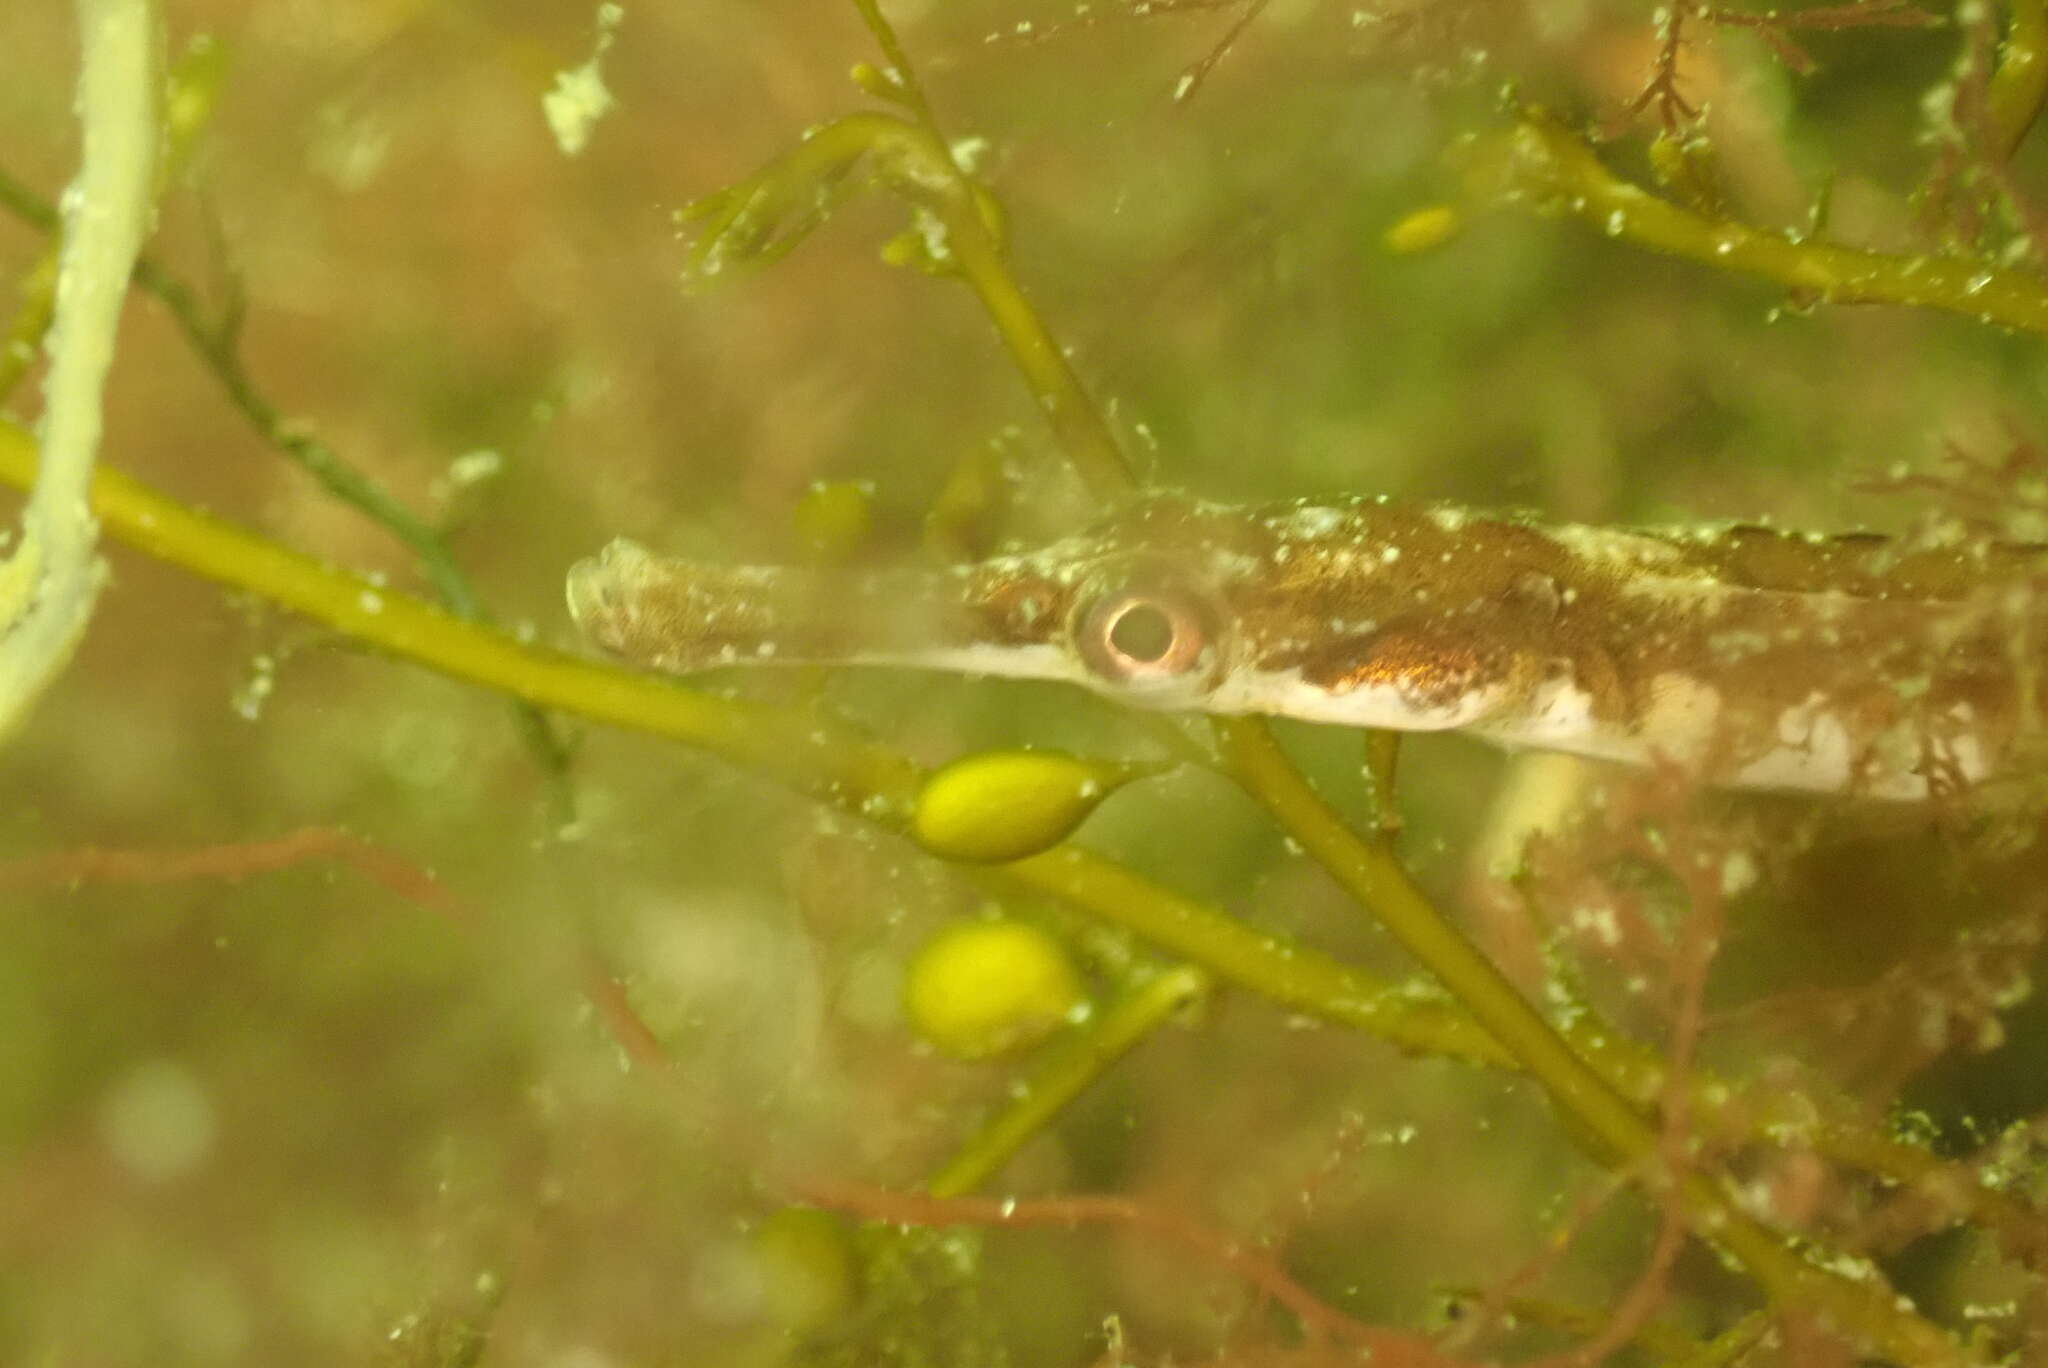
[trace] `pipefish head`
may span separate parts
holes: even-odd
[[[1500,599],[1489,580],[1514,571],[1495,566],[1487,583],[1417,599],[1419,581],[1445,588],[1444,567],[1417,554],[1401,565],[1403,550],[1455,532],[1366,498],[1233,508],[1166,493],[1134,500],[1085,531],[1038,548],[955,566],[858,571],[708,566],[664,558],[623,542],[571,570],[570,610],[586,633],[614,653],[680,673],[726,663],[875,663],[1075,683],[1134,706],[1164,709],[1281,713],[1346,723],[1415,728],[1460,726],[1490,706],[1501,615],[1471,610]]]
[[[1178,500],[1146,500],[1084,532],[1037,549],[966,564],[853,570],[768,566],[715,566],[662,556],[624,539],[571,568],[566,586],[570,613],[585,634],[609,651],[639,663],[679,674],[724,665],[783,663],[899,665],[981,675],[1062,680],[1089,685],[1144,706],[1199,707],[1230,661],[1231,619],[1209,572],[1210,550],[1176,514]]]

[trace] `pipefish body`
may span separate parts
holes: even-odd
[[[1749,525],[1626,531],[1358,496],[1235,507],[1164,493],[1142,496],[1087,530],[1039,548],[951,566],[844,571],[702,564],[661,557],[623,539],[570,570],[567,593],[574,620],[598,644],[632,661],[674,673],[742,663],[876,664],[1070,682],[1133,705],[1415,731],[1460,729],[1508,747],[1538,747],[1633,764],[1677,763],[1717,786],[1841,793],[1909,801],[2011,775],[2039,750],[2048,548],[1974,539],[1927,546],[1869,534],[1814,536]]]

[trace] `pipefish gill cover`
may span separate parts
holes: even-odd
[[[112,347],[94,509],[107,577],[76,653],[0,752],[13,782],[0,855],[0,1358],[10,1362],[779,1363],[1618,1362],[2018,1362],[2039,1339],[2039,598],[2041,282],[2038,5],[1939,12],[1889,2],[1779,12],[1585,5],[702,3],[677,12],[555,3],[467,12],[161,4],[163,102],[150,236]],[[0,277],[7,281],[0,476],[27,483],[42,413],[44,332],[68,308],[53,231],[78,165],[79,22],[135,0],[0,9]],[[9,620],[44,582],[25,528],[9,545]]]

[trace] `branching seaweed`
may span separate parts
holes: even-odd
[[[1868,251],[1708,216],[1672,203],[1611,172],[1590,146],[1554,117],[1532,109],[1512,130],[1480,138],[1465,153],[1467,187],[1475,203],[1528,208],[1540,213],[1571,216],[1614,240],[1775,284],[1805,300],[1823,304],[1893,304],[1944,311],[2030,333],[2048,334],[2048,291],[2037,274],[1958,257]]]

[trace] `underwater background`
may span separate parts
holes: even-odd
[[[944,861],[777,770],[564,712],[537,714],[109,540],[110,583],[76,659],[0,756],[0,1361],[27,1364],[1023,1364],[1355,1362],[1238,1264],[1159,1228],[1222,1232],[1353,1322],[1433,1340],[1444,1359],[1520,1361],[1591,1340],[1649,1268],[1657,1305],[1614,1362],[1847,1362],[1856,1339],[1769,1297],[1698,1242],[1658,1255],[1664,1205],[1511,1072],[1341,1025],[1234,980],[1228,953],[1069,1106],[1039,1121],[980,1192],[1055,1203],[1028,1229],[976,1208],[927,1225],[879,1203],[917,1188],[1021,1096],[1067,1035],[985,1059],[955,1059],[903,1005],[919,949],[944,928],[991,917],[1036,927],[1099,1018],[1175,957],[1038,889]],[[1577,221],[1564,191],[1485,173],[1500,140],[1540,108],[1622,177],[1711,221],[1805,230],[1875,253],[1951,257],[2039,282],[2040,140],[1989,157],[1972,121],[2007,15],[1866,3],[1779,28],[1603,0],[1104,4],[907,0],[883,7],[947,136],[998,207],[1007,264],[1144,482],[1239,502],[1350,490],[1608,524],[1726,522],[1905,532],[1944,511],[2038,522],[2044,339],[1944,296],[1913,306],[1840,304]],[[935,558],[1068,529],[1098,511],[970,290],[881,256],[916,213],[893,193],[847,195],[788,256],[711,280],[675,210],[770,165],[810,129],[879,101],[848,70],[886,61],[854,5],[805,0],[630,4],[166,0],[166,45],[188,106],[147,257],[177,289],[132,297],[109,387],[103,461],[175,499],[404,594],[436,592],[413,547],[307,472],[308,449],[343,460],[425,528],[491,618],[522,640],[587,656],[562,602],[565,569],[618,535],[711,562]],[[1525,856],[1504,813],[1535,780],[1478,742],[1424,735],[1399,760],[1399,864],[1545,1007],[1590,1001],[1653,1049],[1696,1048],[1702,1067],[1927,1158],[1928,1186],[1737,1115],[1700,1152],[1768,1221],[1881,1269],[1975,1360],[2048,1351],[2036,1227],[2044,1036],[2028,978],[2044,910],[2034,817],[1633,787]],[[1400,984],[1423,971],[1261,805],[1213,767],[1191,763],[1120,788],[1074,839],[1225,919]],[[715,674],[701,687],[861,732],[923,766],[1030,744],[1114,762],[1180,760],[1198,734],[1068,689],[891,670]],[[32,317],[45,224],[78,159],[71,8],[0,5],[0,308],[29,329],[4,410],[37,419]],[[1375,813],[1359,734],[1280,724],[1279,742],[1338,812],[1369,828]],[[1719,861],[1704,1027],[1678,1010],[1700,893],[1658,862],[1679,845]],[[572,156],[545,97],[580,90],[595,118]],[[1998,1212],[1930,1195],[1934,1180],[1998,1188]],[[1057,1202],[1116,1193],[1146,1215],[1093,1219]],[[1657,945],[1601,943],[1617,915]],[[1960,455],[1974,474],[1902,485]]]

